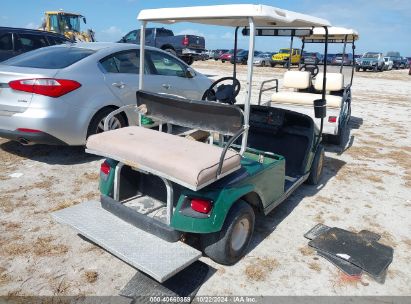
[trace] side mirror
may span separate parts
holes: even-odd
[[[86,18],[84,16],[83,19],[84,24],[86,24]]]
[[[187,68],[186,71],[186,77],[189,78],[194,78],[196,75],[195,71],[191,68]]]
[[[320,99],[316,99],[318,100],[314,100],[314,106],[315,118],[320,118],[322,119],[326,117],[326,100]]]

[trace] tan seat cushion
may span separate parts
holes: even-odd
[[[327,73],[326,76],[327,79],[326,84],[326,91],[339,91],[343,89],[344,89],[344,77],[342,73]],[[316,77],[316,78],[314,86],[315,90],[320,91],[322,91],[323,85],[323,73],[318,73]]]
[[[277,92],[272,95],[271,100],[273,105],[278,104],[287,104],[302,105],[306,105],[313,106],[314,100],[323,98],[321,94],[307,93],[299,92],[285,91]],[[342,97],[333,95],[326,95],[327,107],[337,108],[341,107],[342,101]]]
[[[306,71],[288,71],[284,73],[283,82],[283,86],[287,88],[302,89],[307,89],[311,84],[311,76],[310,72]]]
[[[186,139],[181,137],[141,127],[132,126],[93,135],[88,138],[87,145],[88,152],[99,155],[112,158],[131,166],[136,167],[163,177],[180,184],[193,190],[196,190],[210,183],[215,180],[220,157],[223,149],[217,146]],[[234,170],[240,168],[240,164],[241,156],[236,152],[229,150],[226,154],[221,173],[223,174]]]

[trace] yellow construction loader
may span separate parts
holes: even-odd
[[[58,33],[63,35],[70,39],[76,41],[95,42],[94,33],[91,29],[81,32],[80,27],[81,19],[86,25],[86,18],[79,14],[74,13],[70,13],[60,10],[58,11],[49,11],[45,12],[45,17],[41,29],[46,31]]]

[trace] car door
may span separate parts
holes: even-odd
[[[114,53],[100,60],[100,64],[104,72],[104,77],[106,85],[110,88],[111,92],[118,98],[123,105],[134,104],[136,101],[136,92],[139,88],[139,50],[133,49]],[[145,90],[154,92],[158,92],[158,88],[155,83],[148,81],[146,76],[144,77],[145,85]]]
[[[198,81],[198,77],[192,69],[192,77],[188,77],[187,69],[190,68],[176,58],[164,52],[149,50],[148,49],[146,59],[150,69],[150,75],[147,75],[147,79],[146,84],[148,82],[152,83],[155,87],[159,88],[158,92],[170,94],[192,99],[201,99],[202,96],[207,88],[204,87],[202,82]]]

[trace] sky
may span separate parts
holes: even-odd
[[[232,1],[228,0],[192,0],[188,1],[178,0],[157,0],[153,1],[131,0],[72,0],[68,1],[52,0],[14,0],[2,5],[0,13],[0,26],[38,28],[41,24],[45,10],[62,10],[80,13],[87,17],[87,25],[82,24],[83,28],[92,28],[95,32],[97,41],[117,41],[128,32],[140,26],[136,18],[140,9],[153,8],[245,3],[256,4],[264,4],[311,15],[327,19],[333,26],[342,26],[355,29],[360,33],[360,39],[357,44],[356,53],[363,53],[367,51],[377,51],[385,53],[389,51],[398,51],[404,56],[411,56],[411,0],[298,0],[274,0],[270,1],[262,0],[236,0]],[[226,27],[207,26],[188,23],[182,23],[169,26],[164,26],[173,30],[175,34],[193,34],[205,36],[207,49],[226,48],[232,48],[234,39],[234,29]],[[256,49],[262,51],[276,51],[280,48],[289,47],[289,39],[276,37],[258,37],[256,41]],[[322,47],[318,45],[309,45],[305,50],[322,51]],[[239,41],[239,48],[247,48],[247,39],[241,37]],[[332,45],[329,52],[341,52],[342,45]],[[298,38],[295,43],[296,47],[302,46]],[[159,26],[154,23],[148,26]]]

